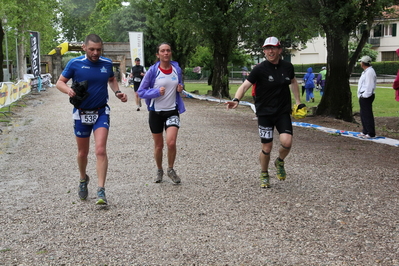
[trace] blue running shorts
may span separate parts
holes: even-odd
[[[76,137],[85,138],[90,137],[92,132],[99,128],[104,128],[109,129],[110,125],[110,109],[108,105],[104,107],[100,108],[97,110],[83,110],[74,108],[73,119],[74,117],[74,132]]]

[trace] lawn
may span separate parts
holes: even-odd
[[[392,84],[388,84],[377,84],[376,97],[373,106],[374,115],[377,117],[399,117],[399,102],[395,101],[394,95],[394,91],[392,88]],[[185,87],[188,92],[198,90],[200,95],[204,95],[213,88],[205,83],[186,83]],[[359,105],[357,95],[357,86],[353,85],[351,88],[352,96],[353,112],[359,112]],[[305,103],[309,107],[317,106],[321,99],[319,92],[315,91],[315,103]],[[230,94],[232,98],[240,85],[240,84],[230,84]],[[243,100],[253,102],[251,94],[251,88],[246,93]],[[305,102],[305,95],[301,97],[302,102]]]

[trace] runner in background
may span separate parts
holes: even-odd
[[[140,97],[138,96],[137,91],[146,72],[146,68],[145,70],[144,66],[140,65],[140,60],[139,58],[135,58],[135,65],[132,67],[131,72],[131,77],[133,80],[134,89],[135,93],[135,99],[136,103],[137,111],[140,111],[140,107],[142,106]]]

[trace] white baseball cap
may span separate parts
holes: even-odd
[[[371,57],[366,55],[367,56],[363,56],[359,61],[360,62],[367,63],[371,63],[372,60]]]
[[[275,37],[270,37],[266,38],[266,39],[263,46],[261,47],[272,46],[280,46],[280,44],[279,40]]]

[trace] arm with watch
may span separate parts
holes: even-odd
[[[245,80],[242,85],[238,88],[234,97],[232,100],[225,103],[227,107],[227,109],[236,109],[240,101],[243,97],[248,89],[252,86],[252,83],[247,80]]]
[[[114,76],[110,78],[109,77],[108,84],[113,92],[114,92],[115,96],[123,102],[127,102],[127,95],[119,90],[119,86],[116,78]]]

